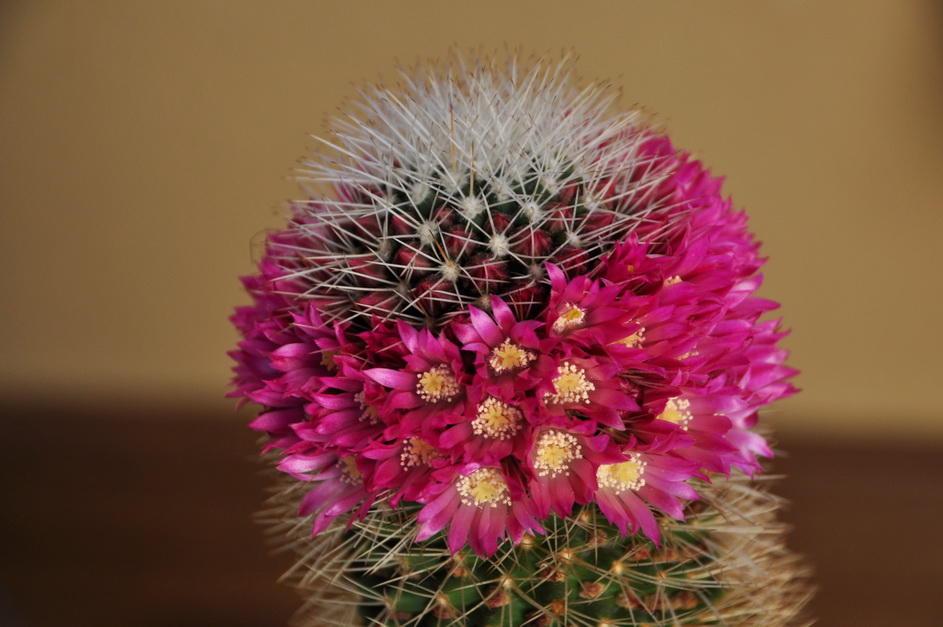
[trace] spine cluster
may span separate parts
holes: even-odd
[[[721,182],[633,113],[612,117],[604,88],[575,89],[560,68],[520,71],[513,64],[502,72],[486,64],[407,81],[403,92],[380,88],[366,96],[362,117],[337,121],[330,156],[305,162],[299,178],[313,196],[294,204],[290,225],[270,237],[259,275],[244,279],[255,303],[237,310],[234,321],[244,337],[234,355],[236,394],[263,407],[252,427],[270,435],[266,449],[303,492],[296,505],[318,536],[351,528],[337,571],[351,589],[382,606],[368,620],[384,625],[481,624],[660,625],[718,607],[716,568],[733,559],[712,535],[681,531],[714,480],[759,470],[758,457],[772,455],[765,439],[753,430],[760,407],[792,393],[778,321],[760,319],[777,304],[755,297],[762,263],[743,214],[721,195]],[[683,569],[704,586],[645,587],[612,572],[660,550],[680,551],[656,563]],[[541,591],[522,587],[527,576],[542,584]],[[575,621],[583,605],[595,623]],[[379,564],[370,541],[387,551]],[[475,567],[455,561],[473,554]]]

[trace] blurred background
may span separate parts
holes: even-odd
[[[794,502],[784,515],[796,525],[792,544],[811,557],[821,591],[813,607],[824,625],[943,625],[934,565],[943,556],[933,516],[943,515],[943,412],[936,403],[943,363],[941,268],[943,225],[943,6],[938,0],[797,0],[530,2],[316,2],[7,0],[0,4],[0,367],[3,458],[0,462],[0,625],[283,625],[296,600],[274,580],[289,564],[286,556],[267,556],[261,531],[250,520],[268,485],[251,461],[256,443],[226,393],[235,334],[227,320],[233,306],[248,302],[236,277],[253,272],[250,243],[257,232],[280,226],[280,206],[298,194],[290,171],[360,84],[395,78],[398,65],[446,56],[451,48],[577,54],[576,70],[586,79],[608,79],[622,88],[621,106],[642,105],[656,114],[676,142],[726,177],[726,190],[747,212],[769,258],[763,295],[781,301],[801,393],[767,413],[787,453],[772,468],[788,475],[778,490]]]

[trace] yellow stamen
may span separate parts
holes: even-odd
[[[552,380],[555,392],[554,394],[546,393],[545,395],[549,402],[558,404],[571,403],[589,403],[589,393],[596,389],[595,384],[585,378],[585,370],[567,362],[563,362],[558,368],[559,375]]]
[[[419,438],[411,438],[406,441],[400,456],[401,466],[405,469],[422,466],[428,466],[430,462],[439,457],[439,452],[431,445]]]
[[[497,347],[493,349],[488,362],[492,369],[497,374],[502,374],[506,372],[518,370],[527,367],[535,358],[533,353],[522,348],[509,339],[505,339],[503,343]]]
[[[636,348],[641,345],[645,338],[644,331],[645,331],[644,327],[640,327],[637,331],[628,336],[614,342],[612,344],[621,344],[629,348]]]
[[[378,410],[376,406],[366,403],[363,391],[356,393],[353,399],[357,400],[360,406],[362,413],[359,419],[362,422],[368,422],[371,424],[377,424],[379,421]]]
[[[666,421],[678,425],[684,430],[688,430],[688,423],[692,420],[693,416],[689,409],[690,405],[690,401],[680,397],[674,397],[669,399],[663,412],[657,416],[657,419]]]
[[[337,464],[341,471],[340,480],[344,483],[352,485],[361,485],[361,474],[356,465],[355,458],[352,456],[347,456],[339,459]]]
[[[644,470],[647,463],[634,455],[628,461],[619,463],[602,465],[597,470],[597,480],[600,486],[611,489],[618,493],[628,490],[636,491],[645,485]]]
[[[338,368],[334,359],[335,356],[339,354],[340,351],[334,350],[322,350],[321,355],[320,365],[321,365],[332,371],[336,371]]]
[[[428,403],[434,403],[442,401],[451,401],[458,395],[459,391],[458,383],[452,371],[446,365],[439,365],[423,373],[419,378],[417,385],[417,394]]]
[[[554,323],[552,328],[555,333],[560,334],[569,329],[580,326],[585,322],[585,311],[573,303],[563,303],[559,311],[559,316]]]
[[[490,396],[478,406],[477,415],[472,422],[473,433],[484,437],[502,440],[510,439],[520,428],[520,423],[523,416],[519,410]]]
[[[582,457],[581,448],[575,436],[565,432],[552,430],[543,433],[537,442],[534,449],[534,469],[541,478],[549,475],[552,479],[560,474],[569,473],[569,464],[573,461]]]
[[[462,503],[467,506],[479,507],[487,505],[495,509],[499,504],[510,505],[511,503],[507,485],[498,469],[488,467],[477,470],[466,476],[460,478],[457,485],[457,490],[461,496]]]

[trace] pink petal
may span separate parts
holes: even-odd
[[[478,508],[463,505],[459,505],[453,517],[449,527],[447,544],[450,550],[454,553],[458,551],[464,546],[467,541],[472,523]]]
[[[416,375],[414,374],[386,368],[371,368],[363,371],[365,375],[380,384],[390,389],[414,391],[417,382]]]
[[[469,307],[469,313],[472,324],[479,335],[488,346],[495,346],[501,341],[502,337],[501,331],[488,314],[474,307]]]

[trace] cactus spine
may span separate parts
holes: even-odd
[[[265,452],[284,477],[267,519],[299,556],[294,578],[309,600],[298,621],[306,625],[461,626],[794,625],[806,597],[802,567],[783,546],[776,499],[755,476],[772,450],[755,428],[760,407],[794,392],[778,321],[761,319],[776,303],[754,297],[762,262],[743,215],[720,192],[721,182],[633,112],[612,116],[607,88],[575,88],[564,65],[521,70],[513,60],[504,69],[487,60],[468,67],[459,60],[453,68],[412,77],[397,91],[379,87],[365,94],[360,116],[337,120],[329,145],[334,155],[305,161],[298,175],[310,198],[294,202],[288,228],[271,235],[257,276],[243,279],[255,302],[238,310],[233,320],[245,337],[236,352],[235,394],[263,407],[252,427],[268,434]]]
[[[380,509],[348,530],[338,524],[317,539],[310,538],[310,519],[296,516],[300,490],[298,484],[286,485],[263,515],[274,542],[294,552],[299,562],[286,577],[306,599],[294,622],[299,626],[472,627],[564,626],[577,627],[665,627],[677,625],[720,625],[732,627],[812,624],[802,611],[811,594],[807,566],[785,546],[786,526],[776,518],[782,501],[768,491],[769,479],[751,479],[741,474],[699,487],[704,500],[688,504],[685,521],[660,519],[664,535],[659,547],[640,535],[625,538],[590,506],[566,519],[555,519],[547,535],[528,537],[517,547],[508,546],[491,558],[482,558],[467,550],[453,555],[442,541],[416,544],[410,518],[415,512]]]

